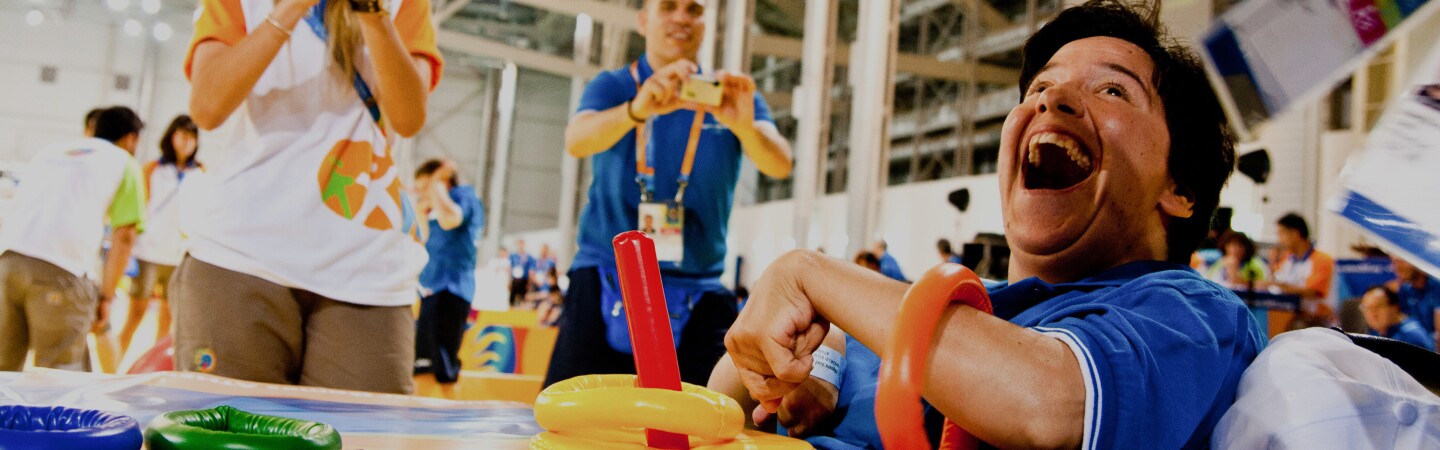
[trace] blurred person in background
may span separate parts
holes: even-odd
[[[459,184],[454,162],[446,160],[432,159],[418,166],[414,178],[418,213],[423,223],[427,223],[424,234],[429,260],[420,275],[423,296],[416,328],[414,373],[418,395],[428,395],[431,388],[438,387],[445,398],[455,398],[454,386],[460,374],[459,351],[475,292],[475,277],[478,249],[475,243],[480,239],[484,221],[483,206],[472,186]]]
[[[76,370],[89,370],[86,334],[108,335],[110,306],[136,240],[145,227],[144,187],[139,167],[133,157],[144,122],[127,107],[111,107],[95,115],[93,137],[51,145],[32,158],[25,181],[18,186],[12,209],[16,211],[0,231],[0,357],[0,371],[20,371],[28,352],[34,350],[34,365],[40,367]],[[111,228],[111,244],[104,260],[98,289],[87,277],[103,241],[106,222]],[[113,354],[105,357],[107,365],[114,362]]]
[[[182,234],[179,229],[180,212],[176,198],[182,183],[188,175],[201,172],[203,168],[197,160],[199,140],[197,127],[188,115],[180,115],[171,122],[160,139],[161,157],[142,166],[142,175],[146,191],[147,232],[139,236],[134,252],[138,263],[138,276],[133,279],[129,293],[129,311],[119,337],[119,349],[122,357],[128,350],[134,335],[153,298],[159,303],[156,343],[171,332],[171,313],[164,288],[183,257]]]

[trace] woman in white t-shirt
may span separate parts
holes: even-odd
[[[157,326],[156,343],[170,333],[171,315],[164,291],[175,268],[180,262],[183,255],[179,225],[179,208],[176,199],[181,184],[188,175],[201,172],[202,168],[198,161],[198,128],[188,115],[180,115],[171,122],[160,139],[161,157],[144,165],[141,177],[145,186],[147,230],[138,236],[134,250],[140,272],[131,284],[128,316],[119,336],[121,357],[128,351],[133,337],[150,304],[153,296],[160,304]]]
[[[400,172],[390,151],[394,135],[413,136],[424,124],[428,93],[438,81],[443,62],[436,47],[428,0],[202,0],[185,66],[192,83],[191,112],[207,143],[207,172],[188,181],[181,195],[186,254],[171,282],[177,368],[249,380],[379,392],[410,393],[415,330],[409,306],[417,300],[418,275],[428,257],[416,234],[414,210],[402,191]]]

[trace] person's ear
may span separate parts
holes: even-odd
[[[121,139],[119,146],[131,153],[132,155],[138,150],[139,136],[139,132],[132,132]]]
[[[646,39],[650,38],[646,34],[648,18],[648,1],[647,1],[637,13],[637,23],[636,32]]]
[[[1166,190],[1161,195],[1159,199],[1159,206],[1169,216],[1182,219],[1192,217],[1195,212],[1195,195],[1192,189],[1179,186],[1172,180]]]

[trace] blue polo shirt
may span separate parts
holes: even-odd
[[[680,264],[660,262],[661,271],[703,278],[718,277],[723,271],[726,252],[726,233],[742,157],[741,144],[733,133],[716,121],[713,115],[707,115],[699,142],[689,185],[684,196],[684,258]],[[588,192],[588,202],[581,213],[577,254],[571,268],[610,267],[615,266],[612,241],[617,234],[636,229],[640,191],[636,178],[635,131],[631,130],[610,149],[590,156],[593,180]],[[678,187],[677,183],[694,114],[691,110],[678,110],[672,113],[655,118],[650,142],[654,145],[655,197],[657,201],[674,199]],[[637,87],[628,66],[598,74],[588,85],[579,103],[577,112],[601,111],[623,104],[637,95]],[[757,92],[754,97],[754,116],[756,121],[773,122],[768,107]],[[642,83],[654,72],[643,55],[638,62],[638,72]]]
[[[997,315],[1013,323],[1050,335],[1068,344],[1080,360],[1087,395],[1083,448],[1207,448],[1213,427],[1234,401],[1240,376],[1266,344],[1266,335],[1244,304],[1233,293],[1209,282],[1185,265],[1146,260],[1123,265],[1073,283],[1048,284],[1036,278],[991,286],[990,293]],[[809,438],[810,443],[821,449],[880,448],[873,410],[879,358],[863,346],[847,342],[847,368],[837,408],[837,425],[831,436]]]
[[[452,230],[444,230],[437,220],[429,220],[430,233],[425,245],[429,255],[429,260],[420,275],[421,286],[433,293],[447,291],[469,302],[473,300],[475,288],[475,272],[478,252],[476,242],[480,239],[484,221],[482,204],[472,186],[462,185],[450,189],[449,196],[461,209],[462,223]]]
[[[1367,330],[1369,335],[1382,337],[1396,340],[1421,347],[1431,351],[1435,351],[1435,347],[1432,333],[1424,329],[1421,324],[1413,318],[1407,318],[1401,322],[1382,332],[1372,329]]]
[[[1397,292],[1403,309],[1410,318],[1415,320],[1423,329],[1432,334],[1435,332],[1434,312],[1440,305],[1440,281],[1432,277],[1427,277],[1425,287],[1417,289],[1408,282],[1401,282]]]

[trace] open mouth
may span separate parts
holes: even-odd
[[[1022,167],[1025,189],[1038,189],[1061,190],[1077,185],[1089,177],[1095,167],[1091,151],[1072,137],[1054,132],[1041,132],[1032,136],[1028,143],[1025,162]]]
[[[667,37],[679,41],[684,42],[688,42],[691,37],[691,32],[684,30],[677,30],[671,32],[667,34]]]

